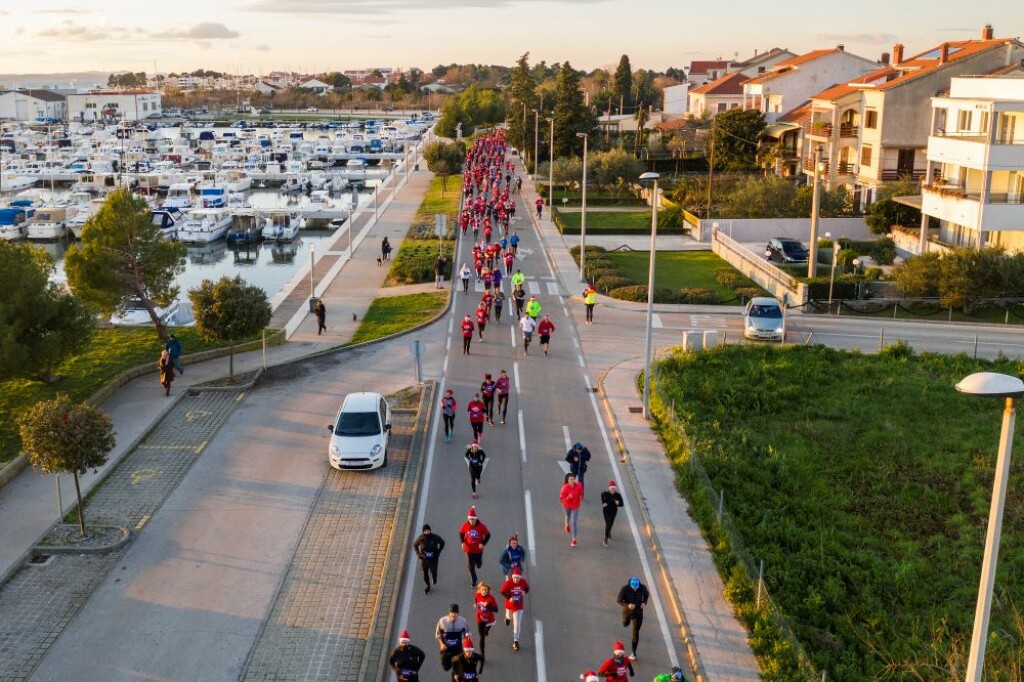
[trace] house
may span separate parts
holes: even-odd
[[[82,94],[72,94],[67,96],[67,115],[69,121],[87,122],[101,120],[120,119],[126,121],[137,121],[162,114],[162,99],[160,93],[147,90],[93,90]]]
[[[742,73],[737,71],[723,76],[712,82],[694,89],[689,95],[689,112],[692,116],[700,117],[706,114],[713,116],[719,113],[742,106],[744,102],[743,85],[750,78]]]
[[[283,89],[275,84],[260,80],[253,87],[254,90],[265,96],[272,96]]]
[[[690,67],[687,71],[687,81],[692,86],[700,86],[711,82],[725,75],[735,68],[736,63],[731,60],[697,60],[691,61]]]
[[[67,104],[65,95],[47,90],[35,89],[21,89],[0,93],[0,119],[5,119],[29,122],[41,119],[65,121],[67,114]]]
[[[689,83],[685,82],[677,85],[665,87],[663,90],[663,103],[662,110],[665,114],[670,116],[675,115],[679,116],[684,115],[688,112],[688,97]]]
[[[956,77],[951,79],[948,94],[931,97],[931,121],[927,140],[925,176],[930,180],[923,186],[920,200],[924,226],[930,217],[939,220],[939,242],[951,246],[1002,246],[1009,252],[1024,252],[1024,72],[1019,63],[988,77]],[[928,249],[927,230],[922,230],[918,252],[923,253]]]
[[[434,93],[453,94],[459,92],[461,88],[456,86],[452,86],[439,81],[421,86],[420,90],[423,92]]]
[[[767,160],[766,165],[779,176],[792,178],[803,177],[803,170],[801,166],[801,159],[804,142],[803,130],[806,122],[811,118],[811,102],[807,102],[784,114],[773,123],[767,124],[762,134],[761,144],[772,148],[762,153],[762,158]]]
[[[309,79],[299,84],[299,89],[310,90],[322,95],[333,90],[333,86],[317,79]]]
[[[765,73],[777,64],[788,59],[798,56],[786,49],[775,47],[762,53],[755,50],[754,56],[746,60],[738,62],[734,62],[729,72],[734,73],[738,72],[749,78]]]
[[[804,103],[813,95],[834,84],[847,82],[876,69],[879,65],[871,60],[845,51],[842,43],[834,48],[817,50],[780,61],[765,72],[743,83],[744,102],[743,108],[763,111],[767,122],[774,122],[784,113]]]

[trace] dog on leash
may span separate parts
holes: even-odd
[[[378,267],[381,267],[383,263],[383,261],[382,257],[378,256],[377,259],[377,263]]]

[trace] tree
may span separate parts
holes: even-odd
[[[510,105],[508,138],[511,144],[518,146],[522,151],[533,149],[533,127],[527,123],[533,109],[537,105],[536,84],[528,62],[529,52],[520,57],[510,74],[510,82],[508,90]]]
[[[74,478],[81,536],[86,537],[85,520],[79,477],[90,469],[102,466],[115,443],[112,421],[108,415],[98,408],[87,403],[75,404],[66,395],[60,394],[52,399],[36,403],[18,418],[21,441],[29,461],[33,468],[46,474],[60,472],[71,473]]]
[[[766,125],[763,113],[753,109],[746,110],[737,108],[720,113],[715,119],[712,133],[714,148],[714,170],[752,171],[757,168],[756,157],[758,141]]]
[[[591,110],[585,105],[583,95],[579,83],[579,75],[567,61],[562,66],[556,79],[555,102],[554,110],[555,130],[554,148],[555,156],[566,156],[582,152],[582,141],[576,133],[592,134],[596,127],[596,118]]]
[[[624,189],[629,187],[636,182],[643,170],[643,165],[633,154],[621,149],[616,148],[605,152],[598,152],[590,154],[588,160],[588,183],[592,182],[600,191],[611,191],[620,196],[624,193]]]
[[[632,94],[633,90],[633,78],[631,66],[628,55],[623,54],[621,57],[613,78],[613,90],[614,96],[612,104],[617,106],[621,115],[625,109],[633,106]]]
[[[478,126],[496,125],[505,118],[505,106],[498,93],[494,89],[471,86],[462,92],[448,99],[443,105],[436,129],[439,136],[455,138],[460,123],[462,135],[470,136]]]
[[[654,78],[652,73],[644,69],[641,69],[636,72],[633,79],[634,101],[638,109],[654,104],[657,97],[657,93],[654,87]]]
[[[197,331],[203,339],[230,343],[229,366],[229,376],[233,376],[233,361],[234,345],[237,341],[253,336],[264,329],[271,319],[272,311],[265,292],[257,286],[245,283],[239,275],[233,279],[223,275],[217,283],[205,278],[197,288],[189,290],[188,295],[193,307]]]
[[[156,310],[157,306],[167,307],[178,296],[180,289],[173,281],[185,270],[185,245],[164,238],[149,216],[148,206],[143,199],[134,197],[128,189],[120,189],[112,193],[98,212],[87,221],[83,229],[81,242],[70,247],[65,256],[65,269],[71,290],[80,298],[106,314],[116,311],[124,311],[133,299],[138,300],[147,310],[159,336],[163,338],[167,331]]]
[[[634,151],[643,145],[644,130],[649,118],[649,114],[647,108],[641,104],[634,113],[634,117],[637,127],[637,132],[634,141]]]
[[[434,141],[424,146],[423,156],[430,171],[441,177],[442,181],[442,196],[446,189],[447,177],[453,173],[460,172],[463,160],[466,153],[465,146],[461,141],[455,142]]]
[[[13,244],[0,240],[0,281],[4,282],[4,292],[0,299],[0,381],[17,377],[38,377],[50,381],[54,369],[68,356],[82,349],[89,341],[94,325],[93,315],[80,300],[49,279],[54,271],[54,261],[44,250],[25,244]]]
[[[921,210],[895,202],[892,197],[920,194],[920,185],[912,180],[902,180],[897,182],[883,184],[876,190],[875,201],[869,206],[865,220],[872,232],[878,234],[888,234],[894,225],[913,227],[919,227],[921,222]]]

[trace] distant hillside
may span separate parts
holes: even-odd
[[[74,81],[78,87],[90,87],[96,83],[106,84],[109,76],[107,72],[91,72],[42,73],[34,74],[0,74],[0,84],[9,87],[15,86],[40,88],[46,86],[54,86],[66,87]]]

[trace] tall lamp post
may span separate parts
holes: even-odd
[[[652,209],[649,272],[645,348],[643,395],[643,415],[645,420],[650,420],[650,409],[649,405],[650,385],[652,342],[653,300],[654,294],[657,223],[658,183],[660,175],[654,172],[646,172],[639,177],[641,183],[653,182],[652,197]]]
[[[995,474],[977,604],[966,675],[967,682],[981,682],[982,676],[992,597],[998,555],[1015,423],[1015,409],[1017,400],[1024,394],[1024,382],[1020,378],[998,373],[982,372],[967,376],[956,385],[957,391],[974,396],[1002,399],[1004,403],[1003,418],[996,464]]]
[[[533,112],[535,116],[534,147],[534,154],[532,159],[533,167],[533,175],[535,180],[537,176],[537,164],[539,152],[539,110],[534,107]]]
[[[585,271],[586,222],[587,194],[587,172],[588,150],[588,133],[577,132],[576,136],[583,139],[583,158],[582,181],[581,221],[580,242],[580,278],[582,282],[586,282]]]
[[[554,116],[546,119],[550,124],[549,160],[549,173],[548,196],[548,203],[549,207],[553,206],[553,165],[554,143]]]
[[[810,239],[808,261],[808,278],[816,277],[817,263],[817,239],[820,217],[820,179],[822,164],[823,145],[819,143],[815,148],[813,192],[810,229]]]
[[[833,252],[831,265],[830,284],[829,288],[828,309],[830,313],[831,307],[833,300],[833,292],[836,268],[837,267],[838,257],[841,247],[841,246],[837,238],[832,244]],[[827,232],[826,234],[826,239],[830,236]]]

